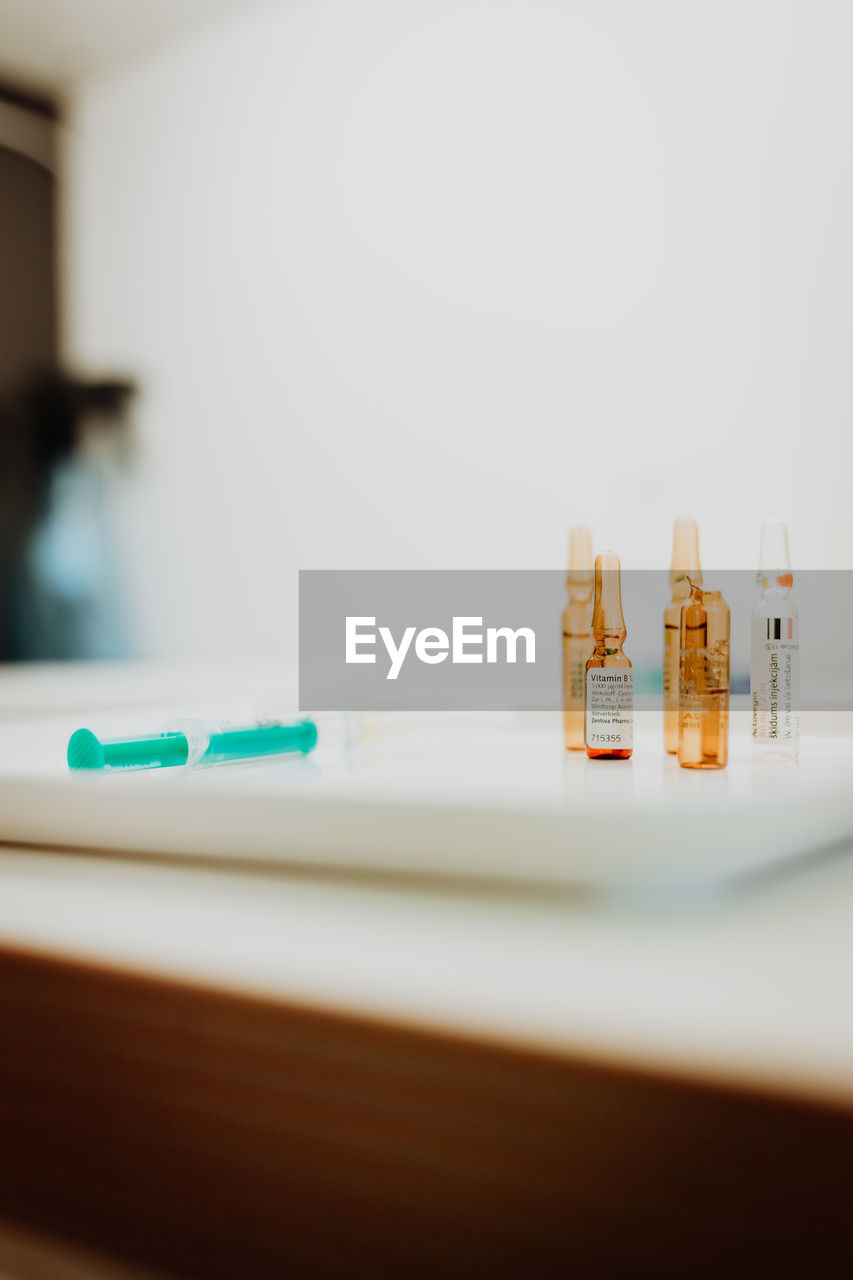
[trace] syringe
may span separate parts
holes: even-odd
[[[168,722],[159,734],[102,741],[90,729],[82,728],[73,733],[68,743],[67,762],[70,769],[110,770],[209,765],[295,752],[306,754],[315,748],[318,733],[314,720],[305,719],[290,723],[275,721],[260,721],[240,726],[220,725],[209,721],[190,719]]]

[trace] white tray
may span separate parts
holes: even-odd
[[[588,761],[583,753],[564,752],[558,717],[495,715],[413,716],[367,738],[350,753],[319,749],[314,756],[190,771],[171,769],[105,774],[70,774],[64,764],[68,734],[82,723],[104,736],[156,730],[174,707],[140,713],[103,713],[91,718],[3,726],[0,732],[0,839],[7,842],[132,854],[185,856],[301,867],[615,890],[708,888],[782,864],[853,836],[853,735],[804,736],[798,765],[754,761],[746,733],[733,732],[729,768],[718,772],[683,771],[661,748],[659,714],[638,715],[634,758],[629,762]]]

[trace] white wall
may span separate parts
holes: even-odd
[[[799,565],[853,567],[848,438],[853,414],[853,80],[849,73],[853,6],[800,0],[284,0],[253,7],[191,39],[82,83],[71,102],[68,152],[66,350],[83,368],[135,371],[143,382],[136,474],[123,485],[121,521],[143,652],[212,656],[295,651],[296,570],[300,567],[558,567],[570,523],[583,519],[631,565],[667,564],[672,516],[697,515],[706,565],[751,567],[763,516],[786,514]]]

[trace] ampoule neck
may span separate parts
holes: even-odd
[[[707,602],[709,603],[716,599],[721,599],[720,591],[705,590],[701,584],[701,580],[697,582],[690,576],[686,576],[687,588],[687,600],[690,605],[702,607]]]
[[[698,545],[698,528],[695,520],[688,518],[679,518],[674,522],[671,566],[669,580],[673,599],[685,599],[690,593],[690,582],[701,585],[702,579]]]
[[[626,631],[617,632],[598,633],[594,634],[593,654],[599,658],[606,658],[623,652],[623,647],[626,637]]]
[[[595,560],[595,585],[592,627],[596,650],[616,651],[622,647],[626,634],[621,597],[621,575],[619,558],[612,552],[603,552]]]
[[[723,639],[729,640],[730,610],[720,590],[705,590],[698,585],[691,583],[690,595],[683,605],[681,614],[682,646],[694,647],[698,644],[717,642]],[[707,638],[703,641],[698,638],[700,630]]]
[[[790,593],[793,583],[793,576],[789,571],[776,574],[769,574],[765,571],[759,570],[756,576],[756,582],[762,598],[769,601],[777,601],[787,598]]]
[[[570,541],[569,568],[567,579],[568,598],[571,604],[589,604],[592,599],[594,587],[593,559],[592,554],[592,534],[587,526],[576,526],[571,530]]]
[[[580,576],[574,577],[570,575],[567,580],[569,602],[573,604],[590,604],[593,596],[593,577],[591,573],[584,577]]]
[[[762,526],[760,542],[759,563],[756,580],[761,595],[768,600],[777,600],[786,598],[793,584],[789,549],[787,528],[783,520],[774,518],[765,521]]]

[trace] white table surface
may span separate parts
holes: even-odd
[[[849,990],[853,958],[853,843],[799,863],[780,874],[715,898],[607,901],[566,890],[421,882],[264,868],[255,870],[0,845],[0,945],[210,984],[217,987],[565,1052],[834,1100],[853,1106],[853,1020]],[[0,674],[0,700],[14,688],[14,718],[56,711],[57,690],[64,690],[64,709],[112,702],[91,670],[88,690],[65,671],[42,680],[31,670],[28,696],[13,671]],[[52,682],[49,708],[39,704],[39,691]],[[120,680],[123,702],[130,673]]]

